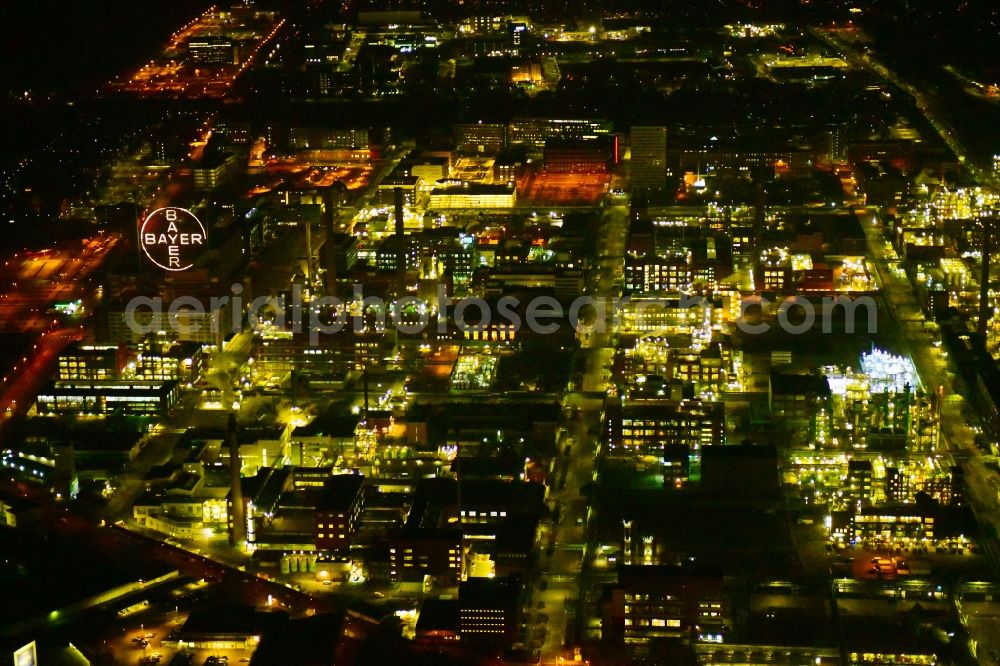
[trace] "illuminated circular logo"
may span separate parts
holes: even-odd
[[[152,211],[142,223],[139,233],[142,250],[151,261],[162,269],[170,271],[183,271],[192,267],[195,259],[204,250],[207,239],[205,228],[195,215],[186,209],[177,207],[164,207]]]

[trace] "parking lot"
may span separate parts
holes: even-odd
[[[571,174],[532,172],[522,177],[518,184],[518,195],[522,204],[529,203],[540,206],[551,205],[594,205],[607,193],[610,181],[609,174]]]
[[[235,666],[241,663],[245,664],[249,662],[253,654],[253,650],[224,649],[185,649],[170,662],[170,666],[227,666],[231,664]]]

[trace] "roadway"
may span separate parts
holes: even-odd
[[[554,518],[540,529],[540,566],[531,597],[532,605],[525,615],[533,628],[530,646],[540,650],[543,663],[554,663],[561,657],[573,658],[566,645],[575,641],[585,564],[587,560],[589,524],[592,515],[585,489],[596,479],[596,461],[600,454],[604,399],[594,399],[595,394],[607,395],[614,352],[613,312],[609,308],[606,332],[584,336],[580,353],[585,365],[577,390],[565,396],[561,425],[564,432],[559,441],[559,455],[548,497]],[[611,301],[623,278],[625,245],[628,226],[628,206],[605,208],[597,247],[602,249],[596,260],[590,287],[595,298]]]
[[[43,334],[33,348],[31,355],[23,357],[7,374],[0,389],[0,425],[11,417],[24,414],[33,403],[39,391],[49,378],[58,355],[70,343],[83,338],[83,327],[53,329]]]
[[[976,649],[975,655],[980,664],[995,664],[1000,663],[1000,606],[994,602],[962,601],[961,608],[969,633],[974,638]]]
[[[102,514],[109,524],[117,520],[122,521],[109,530],[99,530],[101,541],[129,542],[127,547],[144,550],[144,556],[171,564],[192,577],[216,580],[231,588],[232,595],[252,605],[263,606],[271,596],[275,603],[294,613],[301,613],[320,608],[322,604],[313,598],[280,584],[245,573],[237,568],[246,559],[239,555],[225,556],[226,547],[207,547],[204,555],[175,547],[134,527],[130,516],[132,503],[146,489],[141,477],[151,466],[168,460],[181,433],[198,420],[198,392],[188,392],[183,395],[179,405],[163,422],[163,430],[151,437],[137,459],[131,462],[127,473]],[[292,271],[289,266],[274,261],[267,264],[270,281],[257,281],[254,286],[257,292],[287,287]],[[233,338],[221,354],[230,361],[241,362],[251,352],[252,332],[242,332]],[[357,204],[364,205],[376,190],[378,182],[395,168],[406,151],[401,151],[387,160]],[[289,234],[276,252],[283,257],[296,256],[295,249],[303,243],[303,234]],[[172,182],[157,195],[152,207],[171,204],[179,195],[177,181]],[[29,379],[48,376],[43,371],[26,373],[23,383],[6,386],[8,392],[18,387],[18,395],[30,393]],[[33,363],[39,367],[54,360],[61,349],[53,344],[51,351],[36,352]],[[345,222],[350,219],[351,207],[338,210],[339,217]],[[6,404],[0,400],[0,409]]]
[[[112,525],[99,530],[93,525],[95,547],[134,552],[137,557],[170,565],[188,577],[216,582],[225,589],[229,598],[257,608],[278,606],[294,615],[308,615],[325,608],[325,602],[276,582],[269,581],[206,557],[117,525]]]
[[[259,608],[279,608],[295,616],[311,615],[329,609],[325,602],[279,583],[262,579],[257,576],[126,528],[119,524],[112,524],[86,513],[87,507],[78,503],[68,504],[56,502],[43,488],[6,482],[2,484],[4,491],[21,496],[41,506],[39,527],[52,534],[71,538],[83,548],[101,555],[106,554],[107,560],[113,562],[123,553],[128,553],[135,561],[158,562],[193,580],[203,579],[218,585],[225,597],[233,602]]]
[[[0,386],[0,425],[13,416],[22,415],[31,407],[38,392],[49,378],[58,355],[68,345],[84,336],[84,327],[66,326],[50,313],[53,304],[59,301],[79,300],[84,303],[89,301],[89,279],[121,239],[114,233],[81,240],[81,247],[57,247],[38,252],[16,253],[0,267],[0,283],[4,288],[0,296],[0,333],[35,334],[39,336],[29,353],[7,369]]]
[[[922,115],[957,158],[969,171],[978,182],[996,186],[996,181],[989,172],[981,168],[962,142],[954,128],[942,113],[942,109],[955,102],[952,100],[938,100],[897,75],[869,52],[860,51],[852,44],[840,38],[837,30],[825,30],[811,27],[810,33],[839,53],[844,59],[912,97],[916,106]]]
[[[406,142],[396,151],[385,159],[380,167],[352,205],[339,208],[336,226],[340,230],[350,234],[354,234],[354,226],[359,220],[359,213],[369,206],[372,199],[378,191],[379,184],[394,171],[405,156],[416,146],[412,143]],[[319,247],[323,239],[321,236],[314,247]]]
[[[3,288],[0,298],[0,333],[36,333],[51,329],[58,324],[49,311],[55,302],[77,300],[88,301],[88,279],[101,265],[108,254],[121,240],[115,233],[82,240],[81,247],[58,247],[39,252],[17,253],[5,261],[0,270],[0,284]]]
[[[261,267],[252,274],[253,296],[272,295],[288,289],[292,276],[300,271],[300,258],[306,255],[306,237],[302,229],[283,234],[267,246],[256,262]],[[353,234],[354,226],[361,218],[360,214],[370,203],[376,193],[379,185],[397,166],[412,147],[407,145],[385,159],[377,171],[359,193],[356,200],[349,205],[336,207],[332,212],[334,229],[340,232]],[[319,264],[317,252],[326,241],[325,224],[312,230],[313,268]]]
[[[870,210],[863,221],[878,280],[887,308],[881,309],[879,325],[883,326],[882,314],[887,315],[899,332],[907,353],[913,361],[922,383],[929,390],[939,390],[941,395],[939,453],[944,455],[949,465],[953,462],[961,465],[965,471],[967,501],[981,527],[992,526],[992,532],[982,529],[981,548],[995,570],[998,565],[1000,546],[995,535],[1000,534],[1000,505],[995,487],[996,473],[985,467],[983,457],[976,448],[974,441],[975,434],[966,415],[974,413],[961,394],[962,388],[950,371],[936,326],[926,319],[908,280],[893,267],[894,262],[885,253],[886,242],[880,227],[876,226],[875,210]],[[971,638],[985,648],[978,655],[982,664],[1000,664],[1000,646],[993,633],[998,625],[996,617],[1000,615],[1000,606],[990,603],[990,609],[981,609],[967,622]]]

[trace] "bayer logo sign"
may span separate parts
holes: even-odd
[[[141,249],[151,261],[162,269],[170,271],[183,271],[192,267],[195,260],[206,248],[207,235],[204,227],[197,217],[187,209],[176,207],[163,207],[153,211],[144,219],[139,232]]]

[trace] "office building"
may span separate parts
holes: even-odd
[[[99,380],[112,380],[120,378],[127,362],[127,350],[124,346],[116,345],[94,345],[75,342],[66,348],[59,356],[57,378],[60,381]]]
[[[822,410],[829,414],[831,393],[829,382],[825,376],[796,374],[771,373],[769,385],[769,401],[772,415],[786,420],[811,423]]]
[[[521,584],[519,579],[515,577],[503,578],[470,578],[459,585],[459,634],[462,640],[476,643],[503,644],[516,640],[518,625],[518,609],[520,605]]]
[[[390,575],[395,580],[422,581],[424,576],[434,576],[447,577],[456,582],[461,576],[463,569],[463,555],[462,534],[460,530],[444,528],[437,529],[405,529],[397,536],[393,538],[389,549]]]
[[[688,445],[682,444],[664,446],[662,457],[663,484],[665,488],[678,488],[682,486],[689,480],[690,472],[690,449]]]
[[[142,306],[130,311],[128,298],[114,301],[106,309],[109,341],[113,343],[126,343],[137,344],[151,333],[168,332],[181,342],[190,341],[203,345],[220,346],[225,337],[238,328],[242,313],[233,313],[233,301],[225,299],[202,298],[198,307],[178,307],[171,313],[164,307],[158,308]],[[157,297],[168,303],[169,299],[156,295],[150,298],[154,304]]]
[[[847,484],[847,493],[852,504],[856,507],[870,506],[873,499],[873,487],[872,483],[873,473],[871,460],[852,460],[848,463]]]
[[[403,199],[402,203],[409,207],[416,206],[421,179],[415,175],[406,175],[401,172],[395,172],[377,185],[377,200],[381,205],[389,207],[394,206],[396,202],[397,191],[401,191]]]
[[[376,267],[382,271],[413,270],[419,269],[420,261],[417,246],[412,236],[399,235],[395,234],[384,239],[376,252]]]
[[[226,181],[231,176],[235,174],[239,167],[239,162],[236,155],[228,155],[213,153],[194,166],[192,170],[195,188],[200,191],[211,191]]]
[[[515,519],[522,520],[536,520],[541,513],[546,489],[541,484],[518,481],[506,481],[491,479],[476,479],[461,481],[460,514],[460,524],[465,525],[477,525],[494,526],[502,525]]]
[[[516,182],[523,172],[527,159],[523,150],[513,149],[509,149],[504,151],[497,156],[494,162],[493,171],[493,178],[495,183],[511,183]]]
[[[722,391],[728,379],[732,351],[717,344],[712,344],[700,349],[687,349],[671,348],[668,353],[668,379],[687,384],[693,384],[695,392],[710,391]]]
[[[645,566],[631,565],[620,569],[618,584],[608,590],[601,602],[602,614],[602,632],[607,638],[629,644],[645,644],[654,639],[673,638],[695,638],[699,640],[722,641],[729,623],[729,605],[724,592],[724,579],[721,571],[700,566]]]
[[[866,507],[858,511],[834,512],[831,533],[840,540],[852,540],[867,545],[915,545],[927,543],[934,539],[935,519],[926,509],[913,504]]]
[[[348,547],[360,520],[364,505],[364,495],[363,491],[364,477],[356,474],[335,475],[326,481],[319,502],[316,507],[316,549],[322,551],[334,551]]]
[[[174,381],[82,381],[58,381],[50,384],[39,392],[34,409],[40,414],[81,414],[108,415],[116,413],[145,416],[163,416],[176,404],[179,395],[178,384]]]
[[[507,127],[502,124],[481,123],[458,124],[454,126],[454,138],[455,152],[461,155],[477,155],[490,156],[498,154],[507,146]]]
[[[725,427],[725,408],[722,402],[704,402],[697,400],[657,400],[608,405],[605,421],[605,431],[609,455],[616,456],[653,456],[662,458],[668,446],[685,445],[696,455],[703,447],[724,445]]]
[[[369,130],[365,128],[345,128],[347,129],[296,126],[289,129],[289,143],[292,148],[303,150],[365,149],[369,148]]]
[[[422,155],[414,160],[410,166],[409,171],[411,175],[420,179],[424,184],[432,184],[440,180],[446,179],[450,176],[451,163],[450,156],[446,155]]]
[[[334,296],[338,295],[339,286],[338,282],[350,274],[358,259],[358,241],[353,235],[337,232],[333,230],[332,214],[328,214],[326,226],[326,238],[319,254],[321,258],[321,266],[324,276],[324,283],[327,295]]]
[[[429,208],[433,210],[462,209],[506,209],[513,208],[516,203],[516,188],[511,185],[485,185],[462,182],[463,183],[448,184],[432,189],[430,197]]]
[[[686,335],[690,333],[690,317],[694,311],[701,315],[701,311],[692,309],[689,303],[680,298],[665,298],[651,296],[631,297],[622,304],[622,332],[629,334],[642,334],[655,333],[659,335],[673,334]],[[720,298],[713,298],[705,303],[711,322],[722,321],[724,301]]]
[[[708,494],[725,500],[749,503],[759,503],[770,506],[781,499],[781,490],[779,481],[777,452],[774,446],[750,444],[745,443],[737,446],[727,446],[709,447],[702,449],[702,468],[701,481],[702,489]]]
[[[203,352],[200,344],[193,342],[181,342],[160,334],[153,334],[144,339],[139,345],[136,356],[130,363],[129,368],[132,377],[144,381],[162,381],[173,380],[184,383],[193,383],[200,377],[203,363]]]
[[[667,174],[666,169],[667,134],[666,127],[660,126],[636,126],[631,128],[630,134],[631,154],[631,183],[633,189],[659,190],[665,187]]]
[[[625,289],[632,293],[654,293],[688,291],[691,287],[693,279],[691,256],[689,252],[682,253],[677,252],[664,256],[646,256],[638,258],[627,255],[625,262]]]
[[[385,358],[392,357],[396,348],[396,335],[392,329],[379,333],[356,333],[348,326],[340,332],[322,335],[313,341],[309,332],[283,334],[265,337],[259,341],[255,353],[255,371],[262,374],[281,377],[290,372],[306,372],[314,377],[337,377],[364,368],[382,367]]]
[[[199,35],[189,39],[187,43],[187,50],[188,60],[195,65],[215,65],[238,64],[237,52],[231,39],[225,36],[213,35]]]
[[[509,125],[509,140],[511,144],[523,144],[531,156],[542,157],[547,140],[592,140],[602,137],[607,137],[612,134],[613,126],[609,121],[594,119],[554,119],[535,117],[514,118]]]
[[[617,164],[618,154],[617,137],[600,137],[595,139],[576,139],[554,138],[546,139],[544,146],[543,157],[544,168],[547,173],[564,174],[606,174]]]

